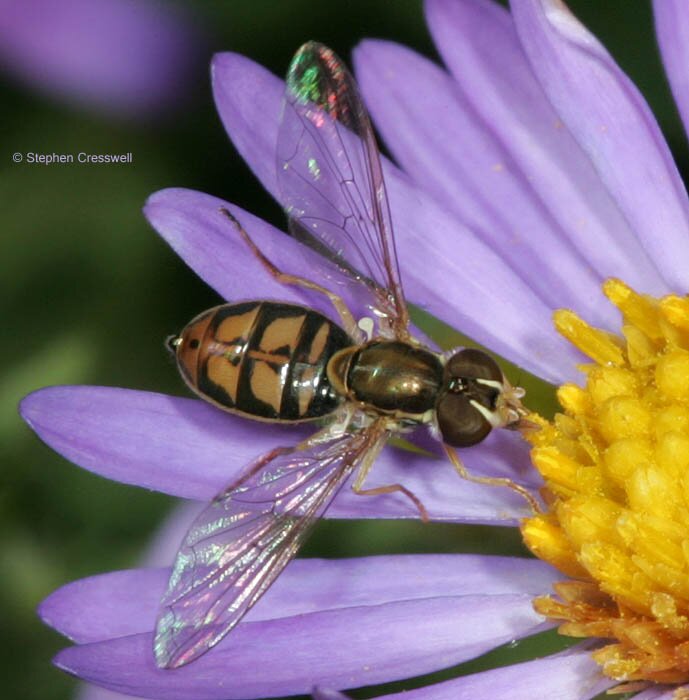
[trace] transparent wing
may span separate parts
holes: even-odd
[[[366,286],[372,298],[371,304],[380,313],[392,332],[399,337],[407,337],[408,314],[402,290],[388,202],[377,145],[370,121],[354,79],[339,58],[328,47],[310,41],[301,47],[293,59],[287,76],[285,102],[278,138],[278,179],[293,235],[335,263],[348,277]]]
[[[313,525],[351,473],[363,459],[374,459],[387,440],[386,431],[376,423],[371,428],[302,448],[280,448],[255,461],[240,480],[218,495],[192,524],[177,554],[172,574],[158,614],[154,646],[156,661],[159,667],[172,668],[184,665],[194,660],[220,641],[237,623],[266,590],[296,553]]]

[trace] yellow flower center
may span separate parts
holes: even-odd
[[[521,532],[530,551],[572,578],[555,586],[556,597],[540,597],[534,602],[537,612],[563,622],[559,629],[565,635],[611,640],[593,654],[607,676],[622,681],[651,681],[661,683],[689,682],[689,298],[670,296],[658,299],[638,294],[619,280],[606,281],[603,292],[623,314],[622,337],[591,327],[569,310],[555,313],[555,328],[594,362],[580,366],[586,377],[586,388],[567,383],[557,390],[563,411],[550,422],[532,416],[542,427],[526,436],[533,446],[532,460],[546,482],[543,493],[548,510],[523,522]]]

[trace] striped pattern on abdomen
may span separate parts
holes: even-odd
[[[332,388],[327,380],[326,366],[333,353],[352,344],[346,333],[338,326],[316,311],[296,305],[265,301],[221,305],[194,319],[183,331],[177,357],[183,376],[192,389],[225,409],[268,420],[285,421],[310,420],[327,415],[336,409],[343,399]]]

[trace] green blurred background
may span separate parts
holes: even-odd
[[[0,442],[4,450],[0,516],[0,602],[3,652],[0,659],[5,698],[61,700],[74,696],[77,683],[52,667],[49,659],[66,642],[36,619],[35,605],[53,589],[75,578],[134,565],[146,541],[173,503],[171,498],[107,481],[74,467],[42,445],[17,416],[16,403],[30,391],[51,384],[87,383],[123,386],[182,395],[186,393],[164,351],[161,341],[197,312],[218,302],[217,296],[189,271],[147,225],[140,208],[149,193],[172,185],[193,188],[228,199],[280,226],[283,215],[240,159],[226,137],[213,106],[207,68],[203,66],[190,106],[167,121],[142,123],[117,121],[44,98],[4,75],[0,87],[3,133],[0,187],[3,215],[0,253],[4,357],[0,379]],[[207,56],[218,50],[238,50],[282,75],[295,49],[306,39],[317,39],[333,47],[343,58],[364,37],[382,37],[404,43],[431,57],[437,58],[424,24],[421,0],[350,0],[346,2],[205,0],[186,4],[208,33]],[[685,138],[666,85],[654,41],[650,9],[646,2],[571,0],[571,8],[594,30],[644,93],[658,117],[684,172],[688,163]],[[320,525],[305,554],[336,556],[413,551],[466,551],[523,552],[514,531],[405,523],[327,523]],[[14,164],[10,155],[14,152],[133,152],[133,164],[107,166]],[[535,400],[549,406],[553,393],[546,388]]]

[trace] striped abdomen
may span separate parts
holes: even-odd
[[[178,367],[187,384],[198,394],[222,408],[260,419],[294,421],[311,420],[331,413],[344,399],[332,389],[326,374],[326,365],[333,353],[353,343],[344,331],[320,313],[301,306],[265,301],[253,301],[219,306],[202,313],[189,323],[175,342]]]

